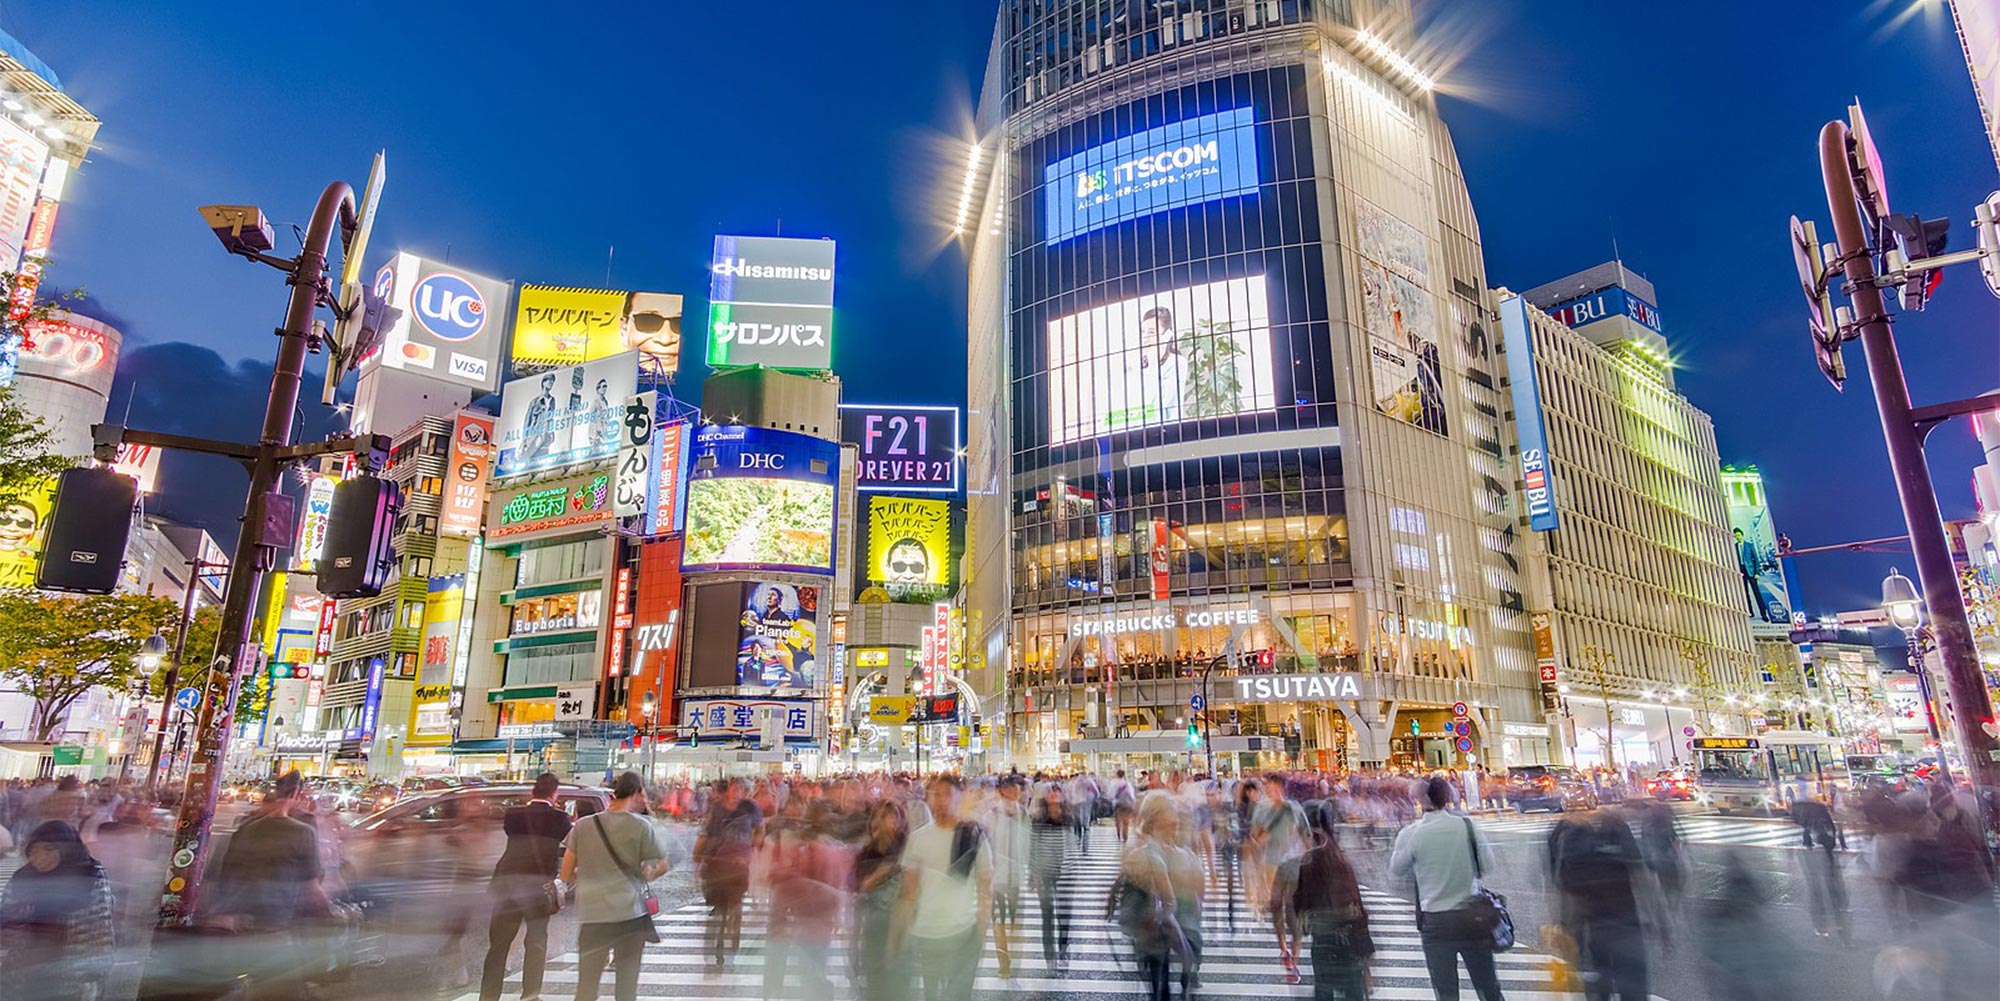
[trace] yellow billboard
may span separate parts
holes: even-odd
[[[883,586],[897,600],[930,600],[944,593],[950,584],[951,536],[951,504],[945,499],[887,497],[869,496],[867,511],[867,584]]]
[[[682,297],[678,294],[606,290],[525,284],[520,290],[512,342],[512,357],[516,374],[529,374],[606,358],[632,349],[640,352],[641,377],[669,378],[677,371],[681,348]]]
[[[0,588],[35,588],[37,563],[46,538],[48,515],[52,507],[55,481],[50,480],[35,486],[24,488],[15,498],[0,503]]]
[[[877,725],[899,725],[907,723],[914,710],[915,698],[911,696],[872,696],[870,700],[869,721]]]

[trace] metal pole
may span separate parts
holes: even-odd
[[[1207,770],[1211,780],[1215,779],[1215,773],[1211,731],[1211,715],[1213,711],[1211,679],[1212,672],[1223,658],[1219,656],[1211,659],[1204,669],[1202,676],[1203,706],[1202,711],[1202,734],[1207,763]]]
[[[171,663],[164,684],[162,717],[155,737],[152,760],[149,767],[147,785],[154,788],[159,782],[161,757],[166,737],[168,711],[183,664],[184,648],[192,614],[192,605],[201,567],[206,563],[197,557],[186,561],[190,566],[190,574],[184,589],[184,599]]]
[[[226,589],[216,651],[195,722],[195,742],[180,803],[159,916],[161,929],[190,926],[198,903],[199,880],[211,846],[210,833],[233,721],[238,680],[255,661],[252,608],[274,550],[264,545],[265,514],[269,497],[277,488],[282,469],[277,450],[289,445],[313,317],[325,288],[328,249],[339,225],[354,218],[354,193],[345,182],[333,182],[322,192],[299,253],[290,263],[290,295],[284,326],[276,331],[279,341],[267,407],[250,477],[243,523],[236,544]],[[172,990],[171,984],[141,984],[141,998]]]
[[[1849,150],[1851,134],[1845,122],[1833,121],[1820,132],[1820,159],[1831,219],[1867,361],[1869,375],[1935,639],[1943,658],[1957,741],[1974,786],[1990,789],[2000,785],[2000,763],[1994,760],[1995,741],[1981,726],[1992,714],[1955,569],[1942,524],[1939,507],[1881,290],[1873,285],[1876,273],[1859,207]]]

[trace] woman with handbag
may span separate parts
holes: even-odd
[[[523,935],[522,1001],[539,1001],[546,962],[549,918],[562,906],[562,892],[556,880],[563,856],[562,844],[572,829],[572,820],[554,801],[560,779],[550,772],[536,777],[529,803],[507,809],[502,820],[507,844],[493,871],[489,888],[493,903],[488,932],[489,946],[483,965],[480,989],[480,1001],[498,1001],[501,995],[507,958],[516,935]]]
[[[1376,950],[1355,872],[1336,840],[1335,813],[1331,803],[1321,802],[1308,809],[1313,845],[1302,860],[1294,906],[1311,941],[1310,956],[1315,1001],[1365,1001],[1372,981],[1367,962]]]
[[[560,874],[563,881],[575,886],[577,918],[579,922],[577,1001],[597,1001],[606,964],[613,966],[616,1001],[636,1001],[643,950],[647,943],[660,941],[653,920],[660,905],[649,884],[668,870],[664,847],[646,812],[643,780],[636,772],[625,772],[615,779],[611,788],[613,799],[608,810],[577,821],[565,842]]]

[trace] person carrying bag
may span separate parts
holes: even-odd
[[[1481,876],[1491,857],[1469,820],[1448,812],[1454,793],[1450,782],[1434,777],[1425,786],[1426,813],[1397,834],[1390,862],[1391,874],[1414,881],[1417,889],[1419,935],[1432,987],[1439,1001],[1456,1001],[1460,996],[1458,970],[1460,959],[1481,1001],[1502,1001],[1494,956],[1505,925],[1507,946],[1512,946],[1512,924],[1505,911],[1504,902],[1480,886]]]
[[[620,774],[612,785],[613,801],[607,810],[577,822],[566,841],[561,877],[576,888],[576,907],[579,924],[577,1001],[597,1001],[604,967],[611,965],[615,971],[615,997],[620,1001],[636,1000],[644,945],[660,941],[652,919],[660,905],[649,883],[667,871],[665,853],[653,825],[646,817],[642,778],[635,772]]]

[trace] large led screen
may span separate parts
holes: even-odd
[[[1255,192],[1260,180],[1254,109],[1245,107],[1190,118],[1138,132],[1055,161],[1045,169],[1045,243],[1053,244],[1103,227],[1170,208]]]
[[[625,353],[514,380],[505,386],[497,428],[498,452],[494,476],[506,476],[616,457],[623,439],[622,429],[625,407],[636,391],[639,358],[636,352]]]
[[[1207,283],[1124,300],[1058,318],[1048,324],[1049,408],[1052,424],[1051,445],[1139,429],[1275,409],[1268,303],[1263,275]]]
[[[760,567],[832,573],[839,445],[801,434],[754,427],[709,425],[697,431],[688,474],[683,566],[693,569],[755,568]]]
[[[745,687],[812,689],[816,680],[816,623],[819,587],[762,581],[745,585],[737,660],[737,683]]]

